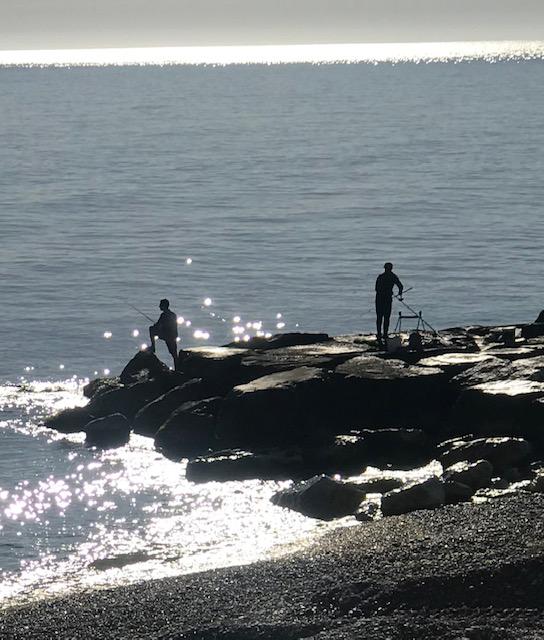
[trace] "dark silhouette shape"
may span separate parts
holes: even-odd
[[[398,291],[399,299],[402,300],[403,285],[395,273],[393,273],[393,267],[392,263],[388,262],[384,264],[384,272],[378,276],[375,287],[376,295],[377,336],[379,344],[382,344],[382,338],[387,341],[392,306],[393,288],[396,284]]]
[[[544,310],[542,310],[539,315],[535,321],[535,323],[544,323]]]
[[[174,367],[177,368],[178,359],[177,342],[178,333],[177,322],[177,315],[168,308],[170,304],[168,299],[161,299],[159,306],[162,312],[157,322],[153,325],[149,327],[149,332],[151,345],[149,350],[155,354],[155,339],[157,338],[165,341],[167,347],[169,352],[173,358],[174,362]]]

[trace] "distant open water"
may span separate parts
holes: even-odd
[[[222,344],[238,336],[281,330],[327,331],[332,334],[372,330],[373,281],[387,259],[407,286],[415,287],[407,298],[436,327],[475,323],[506,323],[533,320],[544,305],[542,286],[544,99],[544,65],[537,61],[378,65],[19,69],[0,69],[0,339],[2,345],[0,419],[0,567],[4,570],[3,595],[8,598],[145,578],[256,559],[279,543],[300,542],[317,529],[315,523],[268,505],[275,483],[190,486],[181,468],[154,453],[150,441],[135,437],[128,448],[98,454],[83,447],[80,437],[59,437],[38,427],[41,414],[79,401],[78,380],[109,370],[115,374],[145,339],[147,323],[128,303],[156,318],[158,299],[169,296],[174,310],[184,317],[182,345]],[[18,390],[22,378],[35,382]],[[252,549],[247,547],[247,532],[252,531]]]

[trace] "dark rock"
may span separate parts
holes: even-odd
[[[435,425],[437,418],[443,416],[445,407],[452,401],[447,396],[447,389],[443,372],[436,368],[407,365],[400,360],[390,359],[386,360],[371,356],[361,356],[352,359],[337,367],[335,371],[341,377],[342,383],[339,387],[339,396],[343,414],[350,425],[371,424],[381,427],[421,425]]]
[[[83,387],[83,392],[84,396],[90,399],[101,394],[123,386],[118,377],[112,378],[97,378],[92,380]]]
[[[275,349],[300,345],[316,344],[330,340],[329,334],[321,333],[305,333],[294,332],[286,333],[276,334],[268,338],[264,337],[254,337],[247,341],[242,344],[249,349],[260,350]],[[238,347],[241,343],[234,342],[227,345],[227,347]]]
[[[544,310],[542,310],[539,314],[536,320],[535,319],[535,323],[544,323]]]
[[[375,502],[369,500],[363,502],[355,514],[356,520],[360,522],[370,522],[376,520],[379,515],[380,510],[379,505]]]
[[[544,321],[540,321],[535,323],[524,325],[521,330],[521,334],[523,338],[532,338],[537,337],[544,336]]]
[[[96,417],[90,412],[88,406],[65,409],[45,419],[43,424],[48,428],[53,429],[62,433],[74,433],[84,431],[85,425]]]
[[[476,435],[472,434],[465,434],[453,437],[447,440],[443,441],[436,445],[435,450],[435,457],[439,457],[454,446],[454,445],[476,439]]]
[[[438,477],[434,476],[424,481],[414,483],[387,493],[382,496],[381,505],[383,516],[398,515],[422,509],[433,509],[443,505],[445,502],[445,491],[444,484]]]
[[[467,441],[459,441],[453,444],[451,448],[443,453],[440,457],[440,461],[445,468],[462,461],[475,462],[479,460],[486,460],[490,462],[495,470],[500,471],[525,464],[529,460],[532,450],[531,444],[522,438],[495,437],[497,438],[483,438]]]
[[[291,509],[310,517],[325,520],[330,520],[355,514],[365,496],[363,492],[349,485],[333,480],[327,476],[321,475],[295,485],[289,489],[274,494],[271,500],[273,504]]]
[[[218,418],[218,438],[227,447],[248,448],[252,449],[305,443],[315,445],[330,438],[327,430],[334,415],[332,401],[334,394],[330,376],[321,369],[302,367],[297,369],[263,377],[246,384],[235,387],[226,397]]]
[[[242,367],[244,371],[244,376],[248,381],[260,377],[274,373],[304,366],[321,368],[329,370],[333,370],[336,366],[361,353],[361,349],[346,343],[340,343],[333,340],[316,344],[296,346],[252,352],[242,358]]]
[[[479,460],[475,462],[468,462],[464,461],[456,463],[444,470],[443,475],[443,480],[454,482],[469,486],[475,491],[478,489],[488,487],[493,476],[493,466],[486,460]]]
[[[189,378],[202,378],[209,382],[213,380],[216,385],[223,387],[219,395],[223,395],[233,387],[248,380],[241,368],[241,358],[247,353],[246,349],[223,347],[196,347],[184,351],[184,358],[180,366],[181,371]]]
[[[147,436],[154,436],[162,424],[166,422],[170,415],[184,403],[190,401],[200,400],[218,395],[216,385],[211,382],[200,379],[193,379],[178,387],[173,388],[165,394],[160,396],[139,410],[133,421],[133,428],[135,433]]]
[[[486,358],[451,379],[451,384],[457,388],[462,389],[481,384],[484,384],[501,380],[508,380],[515,376],[516,372],[511,362],[498,358],[487,356]]]
[[[351,432],[362,438],[366,450],[367,462],[373,466],[381,467],[385,465],[391,465],[397,468],[413,468],[428,463],[433,457],[433,452],[427,435],[421,429],[395,428],[370,430],[366,429]]]
[[[369,479],[362,475],[359,479],[350,478],[349,483],[357,488],[367,494],[383,494],[402,487],[405,483],[400,478],[394,477],[378,477]]]
[[[130,426],[128,421],[124,415],[117,413],[102,418],[96,419],[88,423],[85,428],[86,436],[85,443],[89,446],[95,446],[103,448],[117,447],[128,443],[130,436]]]
[[[453,352],[424,358],[418,362],[418,366],[423,366],[435,368],[439,368],[446,373],[447,377],[453,377],[481,363],[491,359],[493,357],[483,352]]]
[[[515,435],[531,437],[539,426],[536,422],[538,405],[533,405],[534,401],[544,396],[544,383],[527,380],[514,379],[487,383],[469,387],[463,390],[453,408],[451,415],[451,424],[456,427],[470,430],[479,435],[490,435],[494,434]]]
[[[470,501],[471,498],[474,493],[474,489],[467,485],[451,480],[444,481],[445,499],[445,504],[457,504]]]
[[[165,390],[164,386],[159,380],[149,380],[140,382],[109,391],[96,396],[89,402],[88,407],[89,411],[96,417],[103,417],[116,413],[121,413],[130,420],[134,417],[139,410],[153,400],[164,394]]]
[[[215,433],[216,417],[223,399],[218,397],[184,403],[175,411],[171,415],[155,434],[155,447],[168,458],[177,461],[183,458],[202,454],[216,447]]]
[[[144,350],[136,353],[123,370],[119,378],[122,384],[130,384],[144,380],[158,377],[170,371],[168,366],[158,359],[155,354],[148,350]]]
[[[362,473],[366,467],[366,462],[368,458],[367,448],[364,439],[356,435],[341,435],[336,437],[333,443],[317,448],[304,449],[305,468],[313,470],[309,475],[326,474],[331,475],[338,474],[349,475]]]
[[[530,358],[543,355],[544,353],[544,344],[539,342],[531,345],[531,341],[525,341],[524,346],[521,346],[513,348],[507,348],[495,346],[486,350],[485,354],[505,360],[513,361]]]
[[[254,453],[249,451],[235,450],[218,451],[211,454],[188,460],[186,472],[186,478],[192,482],[227,481],[239,481],[251,479],[272,480],[285,480],[302,477],[305,466],[305,462],[300,450],[286,450],[273,449]]]

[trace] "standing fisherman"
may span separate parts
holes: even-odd
[[[173,358],[174,362],[174,368],[177,368],[178,359],[177,346],[178,329],[177,326],[177,315],[168,308],[170,304],[168,299],[161,299],[159,306],[162,312],[157,322],[153,325],[149,327],[149,332],[151,344],[150,351],[155,354],[155,339],[158,338],[164,340],[167,346],[169,352]]]
[[[382,335],[384,341],[387,341],[392,306],[393,288],[396,285],[398,289],[399,300],[402,300],[403,286],[397,275],[393,271],[393,264],[389,262],[384,264],[384,272],[378,276],[375,287],[376,295],[377,336],[378,342],[382,346]],[[382,324],[383,326],[383,334],[382,331]]]

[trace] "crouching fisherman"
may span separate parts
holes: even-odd
[[[155,354],[155,339],[158,338],[165,342],[169,352],[173,358],[174,362],[174,367],[176,370],[178,362],[177,341],[178,334],[177,315],[169,309],[170,304],[168,299],[161,299],[159,306],[162,312],[157,322],[153,325],[149,327],[149,332],[151,344],[150,351]]]

